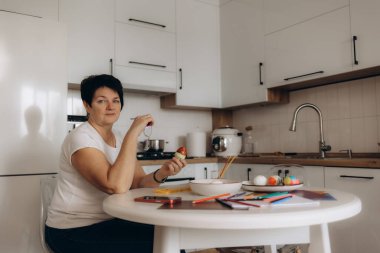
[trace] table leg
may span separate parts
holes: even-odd
[[[154,244],[153,253],[179,253],[181,248],[186,249],[202,248],[225,247],[248,246],[269,245],[265,247],[266,252],[271,253],[277,253],[276,244],[284,244],[291,243],[295,244],[300,243],[310,243],[309,231],[310,231],[309,227],[295,227],[289,228],[267,229],[230,230],[206,229],[179,228],[159,226],[155,226],[154,235]],[[323,253],[319,251],[318,253]]]
[[[309,249],[309,253],[331,253],[330,241],[329,237],[328,226],[325,222],[324,224],[313,226],[311,226],[310,231],[311,234],[310,239],[311,241]]]
[[[276,245],[267,245],[265,246],[264,247],[265,253],[275,253],[277,252],[277,248]]]
[[[155,226],[154,233],[154,244],[153,253],[179,253],[180,251],[180,240],[179,238],[180,230],[179,228],[169,227]]]

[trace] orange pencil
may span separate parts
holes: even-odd
[[[223,193],[225,194],[221,194],[207,197],[199,199],[194,200],[191,202],[195,204],[196,203],[204,202],[210,200],[212,200],[218,198],[228,196],[231,194],[229,193]]]

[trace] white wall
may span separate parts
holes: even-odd
[[[152,114],[155,119],[155,123],[152,130],[151,139],[163,139],[169,142],[165,144],[165,151],[174,151],[180,146],[185,145],[186,133],[194,131],[198,128],[201,131],[207,132],[209,137],[212,130],[212,120],[211,111],[181,110],[173,109],[169,110],[160,108],[160,99],[158,96],[128,93],[124,95],[124,107],[118,121],[115,125],[116,129],[123,133],[127,131],[133,121],[129,119],[142,114]],[[68,114],[85,115],[85,111],[80,98],[80,91],[76,90],[69,90],[68,97],[67,107]],[[147,138],[142,134],[139,139],[142,141]]]
[[[380,77],[369,78],[291,92],[289,104],[281,105],[274,105],[237,110],[233,113],[234,126],[243,131],[247,125],[253,125],[253,136],[255,140],[255,152],[318,152],[319,129],[317,112],[309,108],[304,108],[299,112],[296,132],[290,132],[289,128],[295,108],[302,103],[309,102],[316,105],[321,109],[324,120],[325,141],[332,146],[332,151],[337,152],[342,149],[350,148],[355,152],[379,152],[380,132]]]

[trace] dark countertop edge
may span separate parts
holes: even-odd
[[[209,163],[217,163],[219,162],[219,158],[215,157],[202,157],[198,158],[186,159],[187,164],[192,164]],[[156,165],[160,165],[164,164],[166,160],[139,160],[140,164],[143,166]]]
[[[233,162],[239,164],[297,164],[305,166],[315,166],[338,167],[342,167],[365,168],[373,168],[380,169],[380,158],[354,158],[350,159],[340,158],[316,159],[308,158],[292,158],[270,157],[239,157]],[[225,162],[228,160],[225,158],[219,158],[219,162]]]
[[[297,164],[305,166],[315,166],[338,167],[367,168],[371,168],[380,169],[380,158],[354,158],[350,159],[338,158],[318,159],[304,158],[293,158],[271,157],[239,157],[234,160],[234,164]],[[213,163],[223,163],[227,162],[227,158],[219,157],[205,157],[201,158],[186,159],[187,164]],[[140,160],[140,164],[143,166],[156,165],[162,165],[167,160]]]

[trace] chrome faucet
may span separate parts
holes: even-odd
[[[323,123],[322,114],[319,108],[313,104],[309,103],[305,103],[303,104],[302,104],[296,108],[294,113],[292,122],[291,126],[289,130],[295,132],[296,130],[296,124],[298,112],[303,108],[308,107],[312,108],[318,113],[319,117],[320,136],[319,147],[320,154],[321,158],[325,158],[326,154],[326,151],[330,151],[331,150],[331,146],[330,145],[326,145],[324,139],[323,127]]]

